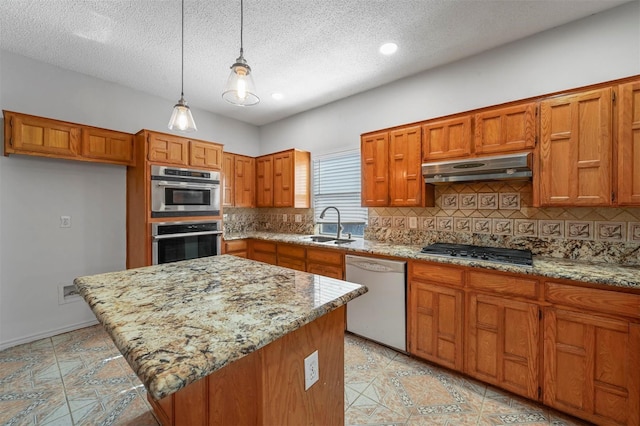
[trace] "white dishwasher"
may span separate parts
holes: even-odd
[[[352,282],[365,285],[368,289],[367,293],[349,302],[347,306],[347,330],[353,333],[396,349],[406,352],[406,262],[392,261],[384,259],[371,258],[349,255],[345,255],[346,269],[346,280]]]

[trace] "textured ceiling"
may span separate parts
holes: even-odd
[[[260,103],[251,107],[239,107],[228,104],[220,96],[232,65],[239,53],[240,23],[240,2],[236,0],[185,0],[185,24],[184,93],[189,105],[257,125],[262,125],[530,35],[616,6],[629,0],[244,0],[244,56],[252,67]],[[176,103],[180,94],[180,0],[0,0],[0,48],[149,93]],[[378,53],[379,45],[389,41],[397,42],[399,49],[395,55],[386,58]],[[273,92],[283,93],[284,100],[276,101],[271,98]]]

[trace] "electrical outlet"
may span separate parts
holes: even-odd
[[[310,355],[304,359],[305,379],[305,390],[307,390],[315,383],[319,380],[319,373],[318,354],[317,350]]]
[[[287,222],[287,214],[283,214],[282,216],[282,220],[283,222]]]
[[[302,215],[300,214],[295,214],[295,222],[298,223],[302,222]]]
[[[71,228],[71,216],[60,216],[60,228]]]

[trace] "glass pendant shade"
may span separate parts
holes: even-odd
[[[239,106],[250,106],[259,103],[259,98],[256,94],[255,86],[253,80],[250,67],[244,58],[241,50],[240,58],[239,56],[236,61],[231,67],[231,72],[224,90],[222,96],[226,101]]]
[[[183,97],[182,95],[180,99],[174,107],[168,126],[169,130],[175,130],[183,132],[190,132],[197,131],[197,128],[189,107]]]

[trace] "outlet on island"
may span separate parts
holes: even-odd
[[[307,390],[315,383],[319,380],[319,373],[318,354],[317,350],[310,355],[304,359],[305,379],[305,390]]]

